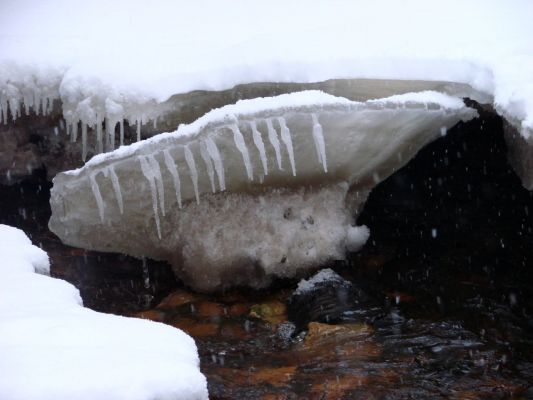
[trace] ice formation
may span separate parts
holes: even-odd
[[[0,272],[4,281],[0,297],[0,398],[7,400],[29,399],[80,400],[88,399],[116,400],[120,399],[145,400],[167,399],[200,400],[208,398],[206,381],[199,369],[199,360],[194,340],[178,329],[150,321],[104,314],[83,308],[78,290],[67,282],[49,277],[49,261],[46,253],[33,244],[21,230],[0,224]]]
[[[234,285],[266,286],[274,276],[290,277],[320,265],[330,259],[343,259],[347,248],[353,250],[362,245],[368,236],[364,229],[352,226],[354,215],[372,187],[406,162],[425,144],[439,136],[442,127],[449,128],[459,121],[473,118],[477,112],[466,107],[460,99],[435,92],[414,93],[363,102],[355,102],[316,91],[305,91],[275,97],[241,101],[212,111],[189,125],[181,125],[176,132],[162,134],[93,158],[82,168],[56,175],[51,197],[52,215],[49,226],[66,244],[168,260],[186,282],[200,290],[212,290]],[[269,143],[265,144],[261,138],[268,135]],[[218,187],[214,182],[215,172],[218,178]]]

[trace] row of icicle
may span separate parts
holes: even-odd
[[[154,154],[138,156],[141,169],[150,186],[154,215],[158,236],[161,240],[161,233],[159,212],[165,217],[165,205],[163,179],[160,165]],[[220,191],[224,191],[226,187],[223,163],[220,153],[213,138],[209,137],[199,141],[200,155],[204,162],[211,187],[212,193],[216,192],[215,173],[217,178]],[[101,172],[106,178],[110,178],[121,215],[124,212],[123,200],[119,181],[113,165],[109,165],[94,172],[89,175],[90,183],[98,208],[101,221],[104,222],[104,202],[95,177]],[[244,137],[236,123],[216,130],[229,129],[233,134],[234,142],[242,157],[246,174],[249,180],[253,182],[253,168],[247,146]],[[312,133],[318,161],[327,174],[327,164],[323,131],[315,113],[311,114],[312,122]],[[162,151],[165,166],[172,177],[178,206],[182,208],[181,185],[180,175],[175,161],[168,149]],[[281,140],[286,147],[293,176],[297,176],[291,134],[283,117],[276,118],[279,125]],[[264,176],[268,176],[268,162],[262,135],[258,129],[256,120],[252,120],[250,124],[253,142],[257,149],[260,158]],[[189,170],[197,204],[200,202],[198,183],[198,171],[193,153],[188,145],[183,145],[184,157]],[[282,169],[280,141],[272,119],[265,119],[268,139],[274,150],[276,158],[278,169]]]
[[[96,122],[91,128],[96,131],[96,146],[95,150],[96,154],[115,150],[115,145],[116,135],[115,130],[117,123],[119,126],[119,141],[120,147],[124,145],[124,118],[105,118],[105,140],[103,135],[104,131],[103,126],[103,121],[96,116]],[[87,130],[90,126],[80,120],[79,123],[81,125],[82,143],[82,159],[85,163],[87,156]],[[78,121],[74,122],[67,122],[67,133],[71,138],[71,142],[76,142],[78,134]],[[141,127],[144,123],[143,119],[139,118],[135,120],[136,128],[136,140],[141,142]],[[157,129],[157,118],[153,118],[154,129]]]
[[[22,103],[19,98],[3,95],[0,91],[0,120],[6,126],[8,122],[8,110],[11,114],[13,122],[22,116],[22,108],[26,116],[30,114],[30,108],[33,109],[36,115],[40,115],[41,114],[45,116],[49,115],[52,111],[53,103],[56,98],[52,96],[39,95],[36,91],[30,95],[25,95]]]
[[[88,124],[79,118],[68,116],[66,111],[65,118],[67,133],[70,137],[72,142],[76,142],[78,136],[79,126],[81,126],[82,145],[82,159],[85,163],[87,156],[87,145],[88,147],[87,130],[90,128],[96,131],[96,140],[95,153],[99,154],[104,152],[104,144],[105,146],[105,151],[112,151],[115,147],[115,127],[119,123],[119,140],[120,146],[124,145],[124,118],[114,117],[102,117],[98,113],[94,113],[94,124]],[[8,96],[9,92],[9,87],[0,92],[0,122],[7,126],[8,121],[8,113],[10,113],[13,123],[22,116],[23,110],[25,115],[29,115],[31,109],[37,115],[47,116],[52,112],[54,100],[59,98],[51,94],[41,93],[35,90],[30,94],[24,94],[22,99],[17,96]],[[133,118],[136,125],[136,140],[141,141],[141,126],[147,122],[147,118],[144,116]],[[157,128],[157,117],[153,117],[154,130]],[[103,137],[103,130],[104,120],[106,137]]]

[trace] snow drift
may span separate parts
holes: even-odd
[[[52,400],[113,399],[152,400],[159,399],[184,399],[199,400],[208,398],[205,376],[199,372],[199,360],[194,340],[180,330],[150,321],[103,314],[82,307],[79,291],[67,282],[46,276],[49,272],[49,261],[46,253],[33,245],[21,230],[0,224],[0,270],[3,280],[0,292],[0,396],[3,400],[48,399]]]
[[[317,267],[331,259],[343,259],[347,248],[356,250],[369,235],[352,226],[356,214],[371,188],[407,162],[421,147],[461,120],[471,119],[477,114],[456,98],[434,92],[413,93],[363,102],[355,102],[316,91],[305,91],[275,97],[241,101],[210,112],[190,125],[182,125],[176,132],[164,134],[94,157],[83,168],[56,175],[51,195],[52,216],[48,227],[67,244],[103,251],[112,251],[169,261],[182,279],[198,290],[213,290],[235,285],[267,286],[273,277],[292,277],[308,269]]]

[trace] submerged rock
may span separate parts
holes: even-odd
[[[347,281],[330,269],[324,269],[309,279],[300,281],[299,285],[288,301],[288,313],[289,319],[295,323],[298,329],[305,329],[309,322],[314,321],[329,323],[335,323],[343,320],[344,312],[353,308],[354,299],[356,294],[355,289],[351,282]]]
[[[354,230],[353,221],[372,187],[406,163],[419,149],[458,122],[472,119],[477,114],[456,98],[434,92],[413,93],[360,103],[314,91],[244,101],[212,111],[190,125],[182,125],[175,133],[167,133],[93,158],[83,168],[56,175],[51,195],[52,216],[48,227],[67,244],[96,250],[121,252],[135,256],[169,261],[182,279],[197,290],[208,291],[239,285],[266,287],[274,277],[294,277],[333,259],[344,259],[347,247],[351,250],[361,246],[361,231]]]
[[[307,325],[314,321],[329,324],[348,322],[373,322],[375,318],[382,315],[381,309],[372,302],[362,288],[346,280],[330,269],[324,269],[307,280],[301,280],[296,289],[288,301],[288,318],[295,323],[298,330],[307,329]]]

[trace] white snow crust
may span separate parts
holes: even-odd
[[[317,285],[322,284],[328,282],[346,282],[343,278],[331,269],[327,268],[321,270],[314,275],[308,279],[304,279],[300,280],[296,289],[292,295],[300,295],[308,292],[314,289]]]
[[[165,144],[166,142],[180,138],[190,140],[194,139],[201,132],[219,126],[224,126],[235,122],[243,118],[250,119],[252,123],[254,118],[263,118],[288,112],[295,113],[321,109],[326,110],[340,107],[346,110],[354,110],[365,107],[370,104],[380,108],[387,106],[397,108],[407,107],[411,104],[424,104],[426,108],[433,105],[452,111],[464,108],[464,102],[458,98],[434,91],[427,91],[398,95],[362,102],[357,102],[315,90],[308,90],[271,97],[242,100],[210,111],[190,124],[181,124],[176,131],[162,133],[142,141],[121,147],[111,152],[99,154],[90,159],[84,166],[75,170],[65,171],[66,174],[77,175],[83,170],[101,165],[106,162],[117,161],[142,152],[149,152],[151,148],[156,148]],[[276,133],[272,133],[277,142],[273,146],[279,148],[280,144]],[[231,124],[231,130],[235,127]]]
[[[0,272],[2,277],[0,296],[0,399],[8,400],[48,399],[52,400],[113,399],[146,400],[165,399],[208,399],[205,377],[200,373],[197,350],[193,339],[178,329],[146,320],[103,314],[84,308],[78,290],[67,282],[49,277],[49,260],[47,254],[35,246],[21,230],[0,224]]]
[[[269,0],[249,2],[244,0],[230,2],[210,0],[200,0],[188,3],[163,0],[150,7],[142,0],[89,1],[54,0],[2,0],[0,8],[0,103],[5,115],[8,102],[16,115],[21,101],[30,106],[46,99],[62,98],[66,122],[80,121],[91,126],[107,118],[113,124],[124,118],[139,126],[163,112],[156,106],[172,95],[197,90],[223,90],[240,83],[259,82],[315,82],[335,78],[359,78],[441,80],[464,83],[493,96],[497,110],[509,118],[527,138],[533,129],[533,2],[526,0],[500,1],[450,1],[435,3],[421,0],[393,1],[379,0],[370,2],[354,1],[317,2]]]
[[[365,225],[361,225],[363,226],[359,226],[349,227],[348,230],[346,240],[346,245],[347,249],[351,252],[356,252],[360,250],[364,245],[367,241],[370,235],[370,229]]]

